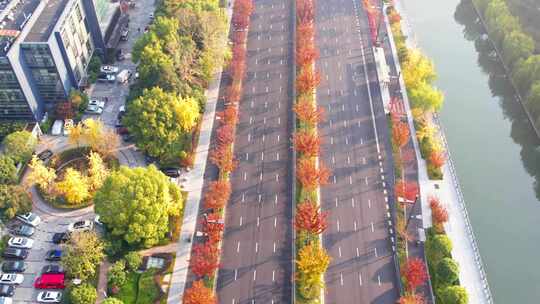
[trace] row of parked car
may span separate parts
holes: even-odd
[[[137,80],[138,76],[138,72],[135,73],[135,76],[129,69],[124,69],[120,71],[118,67],[110,65],[103,65],[100,69],[97,80],[101,82],[107,82],[112,83],[116,82],[121,83],[127,83],[134,75]]]
[[[0,274],[0,304],[4,303],[8,304],[12,303],[12,297],[15,291],[15,287],[25,282],[23,273],[28,267],[24,261],[28,256],[35,242],[31,238],[35,232],[36,228],[41,222],[40,217],[32,213],[27,213],[17,216],[18,221],[9,225],[8,230],[13,236],[8,241],[8,246],[4,251],[2,255],[6,259],[1,266],[2,274]],[[37,302],[42,303],[59,303],[62,298],[62,291],[49,289],[65,289],[65,273],[62,267],[57,264],[48,264],[41,269],[41,273],[34,282],[34,287],[38,289],[45,289],[45,291],[40,292],[37,297]],[[60,244],[69,240],[71,234],[84,231],[88,231],[93,229],[93,222],[88,220],[74,222],[70,224],[65,232],[55,233],[52,238],[52,242],[56,244]],[[57,262],[61,260],[63,252],[61,248],[56,248],[46,252],[44,259],[49,262]]]

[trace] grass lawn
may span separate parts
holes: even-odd
[[[148,304],[153,303],[158,297],[160,293],[159,288],[155,283],[154,278],[155,270],[150,270],[140,274],[133,272],[128,273],[126,282],[120,289],[119,293],[114,297],[121,300],[126,304]]]

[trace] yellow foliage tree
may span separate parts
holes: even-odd
[[[68,142],[79,147],[83,140],[84,135],[83,132],[84,132],[83,125],[79,123],[71,127],[69,131]]]
[[[417,87],[422,83],[430,83],[435,80],[436,76],[434,69],[433,63],[417,49],[411,49],[408,56],[408,59],[403,66],[403,74],[405,82],[407,89],[413,89]]]
[[[89,166],[88,173],[89,173],[88,180],[88,184],[91,191],[95,191],[100,188],[105,180],[109,176],[109,171],[105,165],[102,158],[99,154],[91,151],[88,157]]]
[[[326,270],[330,262],[330,258],[326,251],[317,244],[312,242],[301,249],[298,254],[298,258],[296,262],[297,266],[297,276],[298,288],[302,296],[309,299],[315,297],[322,284],[322,275]]]
[[[186,132],[190,132],[196,124],[200,114],[199,111],[199,107],[197,102],[194,98],[190,97],[183,98],[179,97],[179,102],[175,104],[176,109],[177,107],[177,112],[180,117],[179,122],[181,129]]]
[[[59,193],[63,195],[68,203],[73,204],[78,204],[89,198],[90,195],[88,181],[86,177],[76,170],[72,168],[67,168],[64,176],[63,180],[57,183],[56,188]]]
[[[54,169],[46,167],[41,160],[40,160],[34,155],[29,165],[31,169],[30,173],[27,176],[25,183],[26,187],[36,184],[44,191],[50,194],[52,191],[52,187],[56,178],[56,173]]]
[[[81,126],[82,131],[81,134],[82,140],[90,146],[92,150],[96,151],[105,156],[108,156],[112,153],[117,150],[120,144],[120,140],[118,135],[112,130],[105,127],[102,122],[97,120],[91,119],[86,119]]]

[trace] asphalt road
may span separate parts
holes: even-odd
[[[327,120],[319,126],[324,142],[322,149],[322,159],[332,169],[331,183],[321,189],[322,207],[329,212],[329,227],[323,235],[323,244],[333,258],[325,278],[326,284],[325,303],[395,303],[398,297],[396,273],[390,240],[387,195],[394,192],[388,188],[389,183],[382,184],[381,167],[385,173],[385,181],[389,181],[392,177],[388,131],[377,81],[372,51],[370,47],[367,20],[360,1],[346,0],[329,0],[318,2],[316,18],[317,35],[316,40],[321,54],[318,64],[322,81],[317,93],[318,104],[326,108]]]
[[[235,154],[239,163],[231,177],[233,192],[226,211],[225,228],[220,270],[219,270],[217,288],[219,303],[291,303],[292,250],[291,223],[291,148],[290,144],[291,124],[291,101],[290,89],[292,66],[288,59],[291,55],[291,2],[287,0],[260,0],[255,2],[248,38],[247,73],[242,99],[240,103],[240,114],[235,145]]]

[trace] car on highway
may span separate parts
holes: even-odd
[[[45,260],[48,261],[60,261],[62,257],[63,252],[59,249],[55,249],[47,251]]]
[[[88,105],[87,110],[86,108],[85,113],[90,114],[96,114],[98,115],[102,113],[103,112],[103,108],[100,107],[95,105]]]
[[[31,226],[24,224],[16,224],[10,228],[10,232],[13,234],[23,236],[28,237],[32,236],[35,232],[35,228]]]
[[[23,260],[27,258],[29,254],[29,251],[26,249],[17,248],[13,248],[7,247],[9,248],[6,248],[2,254],[2,255],[4,258],[13,259]]]
[[[100,67],[100,72],[106,74],[113,74],[118,72],[119,70],[119,68],[115,66],[109,65],[104,65]]]
[[[93,222],[89,220],[84,220],[82,221],[77,221],[70,224],[69,223],[68,230],[70,232],[79,232],[88,231],[93,229]]]
[[[34,227],[37,227],[41,222],[41,218],[37,215],[31,212],[28,212],[28,213],[17,215],[17,219],[25,223]]]
[[[105,106],[105,101],[103,101],[95,99],[91,99],[88,103],[88,106],[96,106],[102,108],[106,107]]]
[[[54,264],[50,264],[43,267],[41,273],[44,274],[64,274],[65,272],[63,268],[59,265]]]
[[[44,162],[48,160],[53,156],[53,152],[51,150],[47,149],[37,154],[38,159],[39,159]]]
[[[60,232],[62,233],[55,233],[52,238],[52,242],[55,244],[59,244],[67,242],[69,239],[70,238],[69,233],[65,232]]]
[[[2,297],[4,296],[0,297],[0,304],[11,304],[13,303],[13,299],[10,297]]]
[[[24,279],[24,277],[22,274],[10,273],[5,273],[0,275],[0,284],[14,285],[18,285],[23,283]]]
[[[37,297],[37,301],[40,303],[60,303],[62,299],[62,293],[57,291],[44,291],[39,293]]]
[[[0,296],[5,297],[12,297],[14,294],[15,289],[14,287],[10,285],[0,284]]]
[[[20,273],[25,271],[26,269],[26,265],[24,262],[20,261],[7,261],[3,263],[1,269],[3,272],[10,273],[17,272],[15,273]]]
[[[24,237],[11,237],[8,241],[8,246],[15,248],[31,249],[33,245],[34,241],[31,239]]]
[[[180,169],[175,167],[163,167],[165,168],[160,168],[160,169],[165,175],[169,177],[176,178],[180,176]]]

